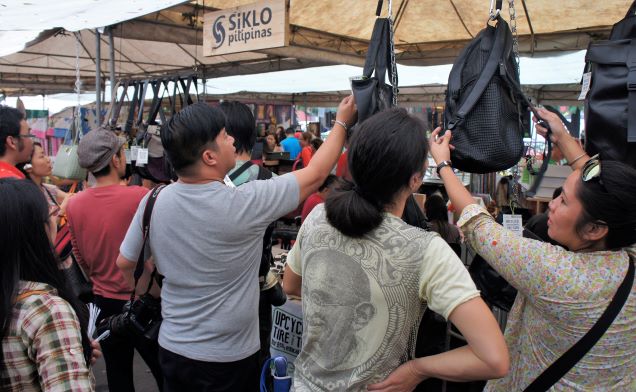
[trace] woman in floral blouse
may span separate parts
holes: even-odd
[[[584,335],[601,316],[627,274],[629,264],[634,262],[634,244],[636,240],[636,170],[618,162],[590,159],[576,140],[569,135],[556,115],[540,108],[539,115],[547,120],[552,130],[552,141],[557,144],[574,170],[564,183],[562,194],[549,204],[549,236],[570,249],[520,237],[498,225],[487,211],[476,204],[450,168],[444,167],[439,170],[452,203],[462,212],[459,224],[471,246],[520,292],[509,315],[505,336],[510,350],[511,368],[507,377],[487,383],[486,391],[522,391],[547,368]],[[610,327],[592,349],[562,378],[552,387],[552,391],[636,391],[636,296],[633,286],[627,301]],[[450,160],[450,130],[442,137],[438,128],[431,138],[431,153],[438,164]],[[538,130],[545,135],[545,129],[539,126]],[[412,377],[427,377],[422,373]]]
[[[95,386],[87,363],[98,354],[98,350],[91,350],[91,343],[86,333],[87,321],[86,308],[67,291],[63,273],[59,269],[50,241],[57,234],[55,221],[59,206],[49,208],[41,191],[30,180],[0,179],[0,282],[0,336],[2,348],[0,352],[0,390],[33,391],[92,391]]]

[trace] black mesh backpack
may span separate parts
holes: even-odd
[[[525,129],[529,128],[528,102],[522,92],[519,82],[517,62],[512,49],[513,37],[508,25],[501,17],[496,16],[496,27],[488,25],[460,54],[453,65],[449,78],[444,117],[446,128],[453,131],[452,144],[456,147],[451,156],[454,167],[460,170],[473,173],[488,173],[508,169],[518,163],[524,151],[523,137]]]

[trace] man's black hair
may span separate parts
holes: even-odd
[[[4,156],[6,152],[6,147],[5,145],[7,137],[19,135],[21,121],[25,119],[24,114],[17,109],[4,105],[0,105],[0,156]]]
[[[251,152],[255,144],[257,135],[255,119],[251,110],[244,104],[237,101],[225,101],[220,104],[219,108],[224,112],[226,118],[225,127],[228,134],[234,138],[234,146],[238,154]]]
[[[199,102],[188,106],[173,116],[161,129],[161,141],[167,156],[174,169],[178,173],[196,163],[205,148],[216,148],[214,141],[225,125],[225,115],[220,109],[212,107],[203,102]]]

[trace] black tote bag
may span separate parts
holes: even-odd
[[[363,78],[359,80],[352,80],[352,91],[355,98],[358,112],[358,123],[361,123],[372,115],[376,113],[392,107],[394,100],[393,87],[386,83],[386,79],[387,69],[392,70],[396,68],[392,65],[391,46],[391,21],[387,18],[377,18],[375,22],[370,43],[365,62],[363,74]],[[397,71],[392,79],[397,83]]]

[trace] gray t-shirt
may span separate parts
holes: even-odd
[[[158,270],[164,277],[162,292],[162,323],[158,342],[163,348],[191,359],[213,362],[232,362],[246,358],[259,350],[258,305],[259,301],[258,270],[261,258],[263,234],[266,228],[272,221],[296,208],[299,202],[299,184],[292,173],[269,180],[249,182],[237,188],[230,188],[219,182],[204,184],[173,183],[162,190],[155,204],[151,222],[148,256],[152,255]],[[137,261],[142,243],[142,219],[147,197],[140,204],[120,249],[121,254],[128,260]]]

